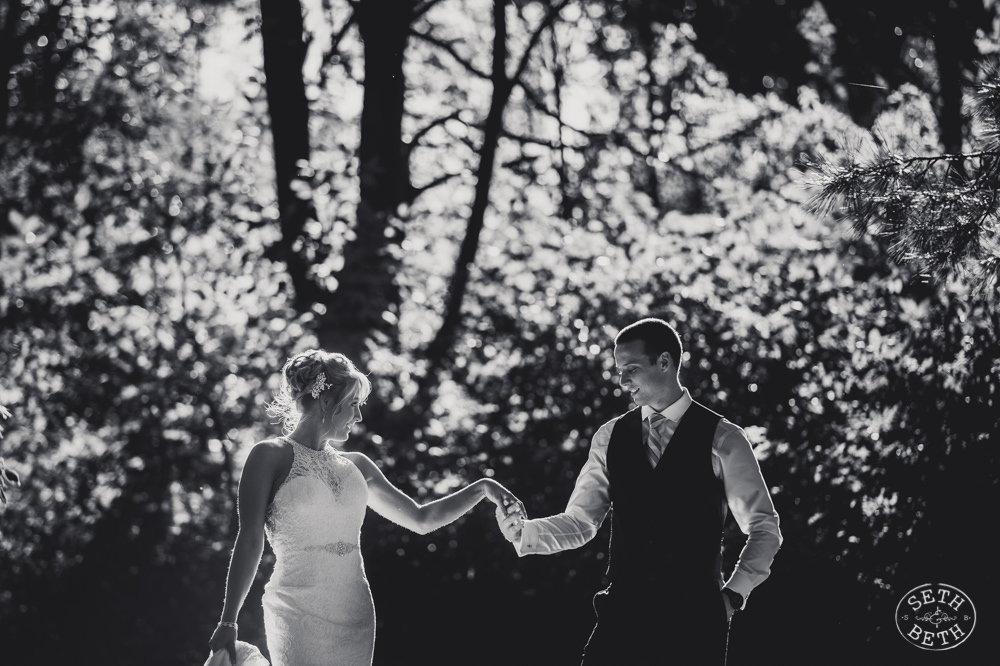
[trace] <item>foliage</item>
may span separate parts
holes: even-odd
[[[0,504],[7,504],[7,492],[8,484],[20,485],[20,479],[18,473],[12,470],[8,470],[2,458],[0,458]],[[10,412],[2,405],[0,405],[0,419],[6,419],[10,418]],[[3,428],[0,424],[0,439],[3,435]]]
[[[209,17],[200,8],[166,3],[84,3],[61,10],[48,39],[75,57],[38,59],[39,67],[57,61],[55,97],[22,67],[15,79],[14,113],[3,143],[2,166],[5,220],[1,308],[4,378],[0,400],[14,413],[4,445],[9,461],[25,478],[17,509],[5,512],[2,549],[4,631],[27,643],[77,645],[104,663],[138,660],[142,645],[167,637],[188,651],[184,638],[212,622],[209,606],[194,615],[179,607],[165,628],[148,615],[130,629],[137,642],[120,645],[96,642],[105,624],[126,626],[136,606],[170,596],[162,585],[173,579],[220,594],[225,553],[232,536],[232,498],[239,443],[259,438],[258,423],[275,363],[304,336],[302,325],[288,311],[281,268],[259,260],[272,229],[265,198],[258,199],[255,155],[262,137],[251,117],[220,124],[197,94],[197,52]],[[135,596],[126,601],[113,591],[128,588]],[[39,17],[58,9],[38,4]]]

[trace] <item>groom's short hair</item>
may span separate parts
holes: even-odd
[[[663,352],[669,353],[675,364],[679,369],[682,355],[682,346],[679,334],[671,325],[661,319],[653,318],[646,318],[628,325],[619,332],[615,339],[615,346],[639,340],[643,342],[645,351],[651,362],[655,362]]]

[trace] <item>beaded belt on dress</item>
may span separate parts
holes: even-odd
[[[319,545],[307,546],[302,550],[311,551],[321,550],[328,553],[343,556],[347,555],[359,549],[358,545],[340,541],[338,542]]]

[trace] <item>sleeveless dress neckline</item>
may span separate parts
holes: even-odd
[[[341,452],[327,442],[324,442],[323,447],[319,449],[314,449],[301,443],[294,439],[286,435],[283,435],[278,438],[293,445],[293,448],[296,448],[304,450],[314,454],[317,453],[332,452],[339,455]]]

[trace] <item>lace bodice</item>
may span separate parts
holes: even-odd
[[[290,440],[293,450],[293,462],[287,477],[279,488],[268,510],[265,522],[265,533],[278,559],[299,552],[323,551],[337,555],[345,555],[359,548],[360,529],[367,503],[367,485],[361,473],[353,463],[330,446],[317,451]]]
[[[371,666],[375,629],[374,607],[360,551],[360,529],[366,512],[368,491],[365,479],[353,462],[329,446],[317,451],[286,438],[293,448],[293,462],[288,475],[277,491],[265,517],[265,533],[276,555],[274,569],[262,600],[269,652],[273,666]]]

